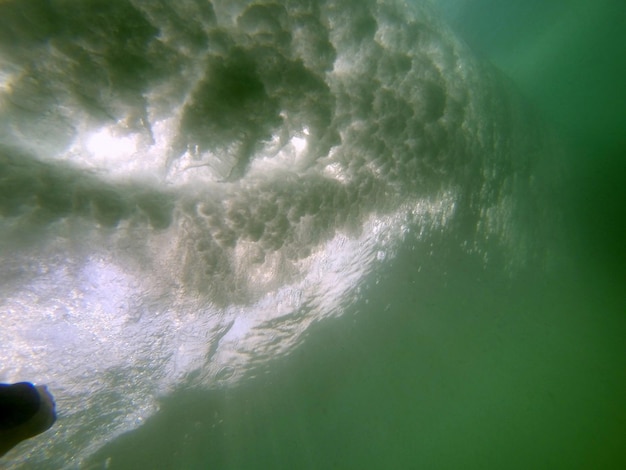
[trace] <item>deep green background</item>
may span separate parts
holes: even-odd
[[[450,21],[480,55],[497,63],[560,132],[568,147],[566,187],[564,191],[565,235],[558,243],[561,258],[554,272],[523,272],[510,283],[498,270],[484,271],[479,261],[461,253],[444,237],[439,242],[439,252],[430,258],[410,245],[383,271],[374,274],[361,302],[343,317],[315,326],[299,349],[233,389],[208,392],[183,390],[164,400],[161,411],[137,430],[103,448],[91,462],[108,462],[111,469],[164,468],[199,469],[399,469],[626,468],[626,329],[624,219],[624,138],[626,21],[623,1],[441,1]]]

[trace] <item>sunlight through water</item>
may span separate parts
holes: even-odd
[[[8,469],[46,463],[51,468],[74,468],[109,440],[138,426],[158,410],[158,399],[184,387],[232,387],[264,363],[292,351],[312,324],[342,314],[359,296],[359,287],[377,268],[391,262],[404,240],[427,245],[431,234],[448,231],[468,251],[491,260],[490,246],[503,250],[510,270],[534,256],[533,238],[542,224],[529,224],[536,209],[528,196],[542,190],[531,174],[534,162],[549,150],[544,130],[496,71],[473,58],[426,3],[395,1],[164,1],[123,0],[107,3],[10,1],[0,2],[0,180],[6,189],[0,199],[0,345],[0,380],[45,382],[55,394],[60,412],[58,423],[45,437],[8,455]]]

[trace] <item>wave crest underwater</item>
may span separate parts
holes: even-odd
[[[76,2],[23,0],[0,2],[0,152],[1,380],[31,380],[48,384],[56,397],[60,421],[47,435],[10,455],[9,464],[46,462],[49,467],[75,466],[113,437],[134,428],[157,410],[157,399],[179,387],[227,387],[254,371],[255,366],[294,348],[310,324],[341,313],[353,301],[366,274],[393,258],[396,246],[408,237],[426,244],[431,233],[443,231],[487,261],[493,245],[505,251],[508,266],[523,264],[536,255],[533,193],[539,191],[533,165],[551,150],[536,120],[494,70],[476,60],[425,4],[396,1],[199,1],[161,2],[133,0]]]

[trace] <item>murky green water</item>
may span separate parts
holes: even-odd
[[[527,272],[510,282],[484,270],[475,260],[451,256],[425,260],[414,252],[402,252],[349,316],[316,327],[298,351],[236,389],[211,393],[180,393],[165,401],[162,412],[139,431],[102,451],[101,457],[111,456],[111,468],[147,468],[167,461],[168,468],[295,468],[380,469],[397,468],[458,469],[544,468],[549,469],[621,468],[625,465],[626,327],[624,220],[624,126],[625,92],[619,89],[625,70],[622,54],[624,9],[618,2],[581,5],[568,12],[560,4],[520,5],[499,3],[498,18],[470,2],[455,24],[476,47],[507,70],[560,131],[572,149],[566,160],[571,174],[563,195],[568,224],[558,264],[551,273]],[[498,28],[493,25],[503,17],[509,21]],[[515,16],[518,8],[525,9],[526,16]]]
[[[106,361],[96,346],[86,351],[103,370],[81,369],[80,379],[67,372],[78,363],[61,355],[59,368],[45,381],[58,381],[60,417],[51,447],[42,435],[34,464],[15,456],[16,467],[45,469],[45,452],[69,468],[148,469],[529,469],[626,468],[626,446],[626,297],[623,291],[626,279],[625,154],[626,65],[623,59],[626,12],[620,1],[573,2],[566,8],[559,2],[496,2],[485,0],[439,0],[446,19],[480,57],[492,61],[519,86],[523,97],[537,108],[546,128],[555,128],[565,150],[557,164],[538,165],[534,177],[549,181],[544,192],[546,212],[553,215],[538,225],[532,251],[541,254],[513,270],[508,259],[523,258],[527,246],[502,247],[488,237],[476,251],[463,246],[462,221],[435,225],[423,237],[415,227],[394,249],[379,251],[379,262],[361,274],[355,302],[347,304],[342,315],[296,316],[292,323],[276,320],[275,335],[293,336],[292,324],[311,324],[287,354],[245,349],[247,365],[238,380],[229,382],[234,369],[228,355],[239,343],[228,334],[260,305],[223,319],[227,327],[199,322],[194,313],[208,304],[246,304],[249,297],[201,291],[210,300],[193,305],[157,297],[137,308],[133,293],[109,299],[111,311],[128,311],[133,326],[158,342],[158,358],[143,347],[110,346],[111,355],[121,359]],[[127,182],[111,184],[88,180],[94,207],[91,217],[114,233],[126,219],[157,231],[171,224],[169,205],[158,203],[157,217],[135,215],[145,199],[169,201],[170,193],[144,193]],[[68,228],[45,229],[77,252],[135,253],[140,244],[84,228],[91,222],[78,222]],[[30,182],[29,169],[71,188],[77,174],[61,166],[58,174],[36,165],[19,171],[13,181]],[[44,338],[86,354],[81,335],[66,326]],[[364,214],[376,203],[354,197],[360,206],[355,215],[340,202],[330,208],[366,227]],[[130,282],[116,271],[105,279],[92,275],[92,286],[113,285],[119,293]],[[38,202],[45,217],[62,218],[71,209],[60,203]],[[167,314],[165,305],[186,312],[169,323],[145,322],[150,313]],[[40,371],[48,359],[6,355],[18,359],[21,371]],[[261,133],[271,124],[258,122],[275,104],[268,99],[267,108],[242,120]],[[241,157],[229,171],[217,166],[216,175],[236,179],[250,162]],[[8,190],[6,207],[30,204],[30,196]],[[95,435],[104,446],[82,462],[89,444],[80,438]],[[296,198],[298,183],[280,192],[258,191],[261,196]],[[254,270],[268,292],[283,281],[272,267],[270,281]],[[96,250],[71,233],[72,229],[105,244]],[[108,316],[97,318],[108,330],[120,326],[100,299]],[[136,429],[116,438],[125,415]],[[182,331],[175,339],[151,332],[155,330]],[[227,283],[232,273],[216,271],[215,279]],[[115,394],[129,390],[137,393],[126,401]],[[205,127],[191,128],[200,144]],[[156,396],[159,412],[143,398]],[[13,377],[9,364],[1,364],[4,376]],[[4,242],[4,249],[32,242]],[[83,415],[80,398],[92,406]],[[323,88],[307,75],[307,86]],[[74,448],[81,458],[75,461],[68,458]],[[187,285],[201,282],[187,273]],[[94,338],[110,338],[94,328]],[[312,106],[313,123],[322,117]],[[226,341],[228,353],[215,353]],[[320,215],[317,224],[334,223]],[[312,182],[312,195],[323,192]],[[198,340],[199,329],[211,331]],[[215,117],[213,126],[227,126]],[[262,331],[263,322],[250,330]],[[271,191],[280,185],[271,179]],[[202,338],[211,348],[202,350]]]
[[[181,392],[165,400],[162,411],[134,433],[110,445],[99,454],[101,461],[110,458],[111,468],[252,468],[373,468],[619,468],[624,461],[623,443],[624,333],[623,299],[620,288],[586,265],[587,272],[562,272],[546,280],[533,276],[520,278],[512,285],[485,272],[470,259],[444,260],[442,265],[426,267],[419,272],[414,268],[424,262],[412,253],[405,253],[376,285],[370,286],[368,298],[355,308],[355,313],[319,326],[292,355],[234,389],[216,392]]]

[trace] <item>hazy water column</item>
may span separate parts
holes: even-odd
[[[7,1],[0,4],[1,107],[0,128],[2,307],[2,379],[46,381],[57,396],[60,418],[55,431],[12,455],[13,461],[73,466],[118,433],[137,427],[157,410],[156,398],[190,386],[217,389],[231,387],[257,367],[291,350],[312,323],[339,314],[358,297],[357,287],[373,268],[386,265],[406,238],[427,245],[437,233],[448,232],[455,245],[489,263],[501,256],[506,270],[543,257],[535,196],[543,190],[531,170],[544,153],[545,136],[532,115],[492,68],[476,61],[426,5],[405,6],[403,2],[109,2],[52,3]]]

